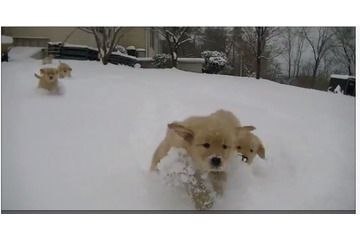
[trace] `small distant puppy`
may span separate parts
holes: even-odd
[[[63,64],[60,60],[59,62],[59,65],[57,69],[59,73],[59,78],[71,77],[71,73],[72,69],[68,64],[64,63]]]
[[[232,113],[228,111],[223,110],[219,110],[211,115],[213,115],[218,118],[226,124],[227,124],[232,128],[236,128],[234,146],[236,151],[242,156],[242,160],[247,163],[251,164],[257,153],[261,159],[265,159],[265,149],[260,139],[250,131],[257,129],[253,126],[241,126],[239,119]]]
[[[235,145],[237,152],[241,154],[242,158],[243,161],[249,164],[251,164],[252,163],[257,154],[260,158],[265,159],[265,149],[263,145],[261,140],[255,135],[251,132],[256,128],[252,126],[245,126],[243,127],[239,127],[237,133],[235,140]]]
[[[225,123],[216,113],[206,116],[194,116],[180,122],[175,122],[168,124],[166,136],[157,148],[153,156],[151,166],[151,171],[158,171],[157,166],[161,159],[165,157],[171,147],[184,148],[192,160],[192,164],[195,170],[198,181],[201,181],[200,176],[206,173],[213,186],[215,192],[221,195],[223,192],[223,185],[226,180],[226,168],[231,160],[231,154],[233,150],[234,137],[236,129],[236,127]]]
[[[44,65],[49,64],[51,64],[53,59],[54,59],[54,56],[52,55],[50,55],[46,57],[42,60],[42,64]]]
[[[58,72],[56,68],[44,68],[40,69],[40,76],[35,73],[35,76],[39,79],[38,88],[46,89],[50,91],[55,91],[59,90],[58,79]]]

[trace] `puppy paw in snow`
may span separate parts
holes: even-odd
[[[211,209],[214,203],[214,195],[212,191],[202,182],[200,178],[196,176],[195,172],[191,164],[191,158],[187,155],[186,150],[182,149],[171,148],[167,155],[162,159],[158,165],[159,172],[161,176],[165,183],[169,185],[176,186],[185,187],[187,192],[190,196],[195,204],[195,208],[198,210],[206,210]]]
[[[187,183],[185,184],[187,189],[188,194],[191,196],[195,204],[195,208],[198,210],[207,210],[211,209],[214,203],[214,199],[213,194],[203,183],[198,181],[195,178],[192,183],[188,184]]]

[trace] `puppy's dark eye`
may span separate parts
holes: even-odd
[[[221,146],[224,148],[222,149],[227,149],[228,146],[226,145]]]
[[[250,149],[250,152],[253,152],[253,149]]]
[[[241,148],[241,146],[237,146],[237,149],[240,150]]]
[[[204,147],[207,148],[211,147],[210,146],[210,144],[209,143],[205,143],[201,145]]]

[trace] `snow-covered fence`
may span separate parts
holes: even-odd
[[[87,46],[77,45],[64,44],[60,42],[49,42],[48,45],[48,55],[52,55],[56,58],[63,59],[86,60],[98,60],[98,50]]]
[[[154,68],[153,62],[153,58],[145,57],[141,57],[137,58],[137,64],[138,62],[141,66],[141,68]]]
[[[134,66],[137,62],[137,58],[132,56],[127,55],[120,52],[114,52],[110,55],[109,60],[109,62],[113,64],[119,64],[126,65],[134,67]]]
[[[64,44],[60,42],[48,42],[48,54],[53,56],[57,59],[62,59],[85,60],[92,60],[99,61],[98,49],[86,46],[80,45],[76,45]],[[137,61],[136,57],[130,56],[120,52],[121,51],[116,51],[118,52],[113,52],[109,58],[109,62],[113,64],[119,64],[131,66],[135,65]]]
[[[202,71],[203,63],[204,65],[205,61],[203,58],[178,58],[178,69],[191,72],[201,73]]]
[[[47,50],[49,55],[53,55],[55,59],[62,59],[85,60],[94,60],[99,61],[98,51],[96,48],[80,45],[63,44],[62,42],[48,42],[48,46]],[[154,68],[153,59],[151,58],[137,57],[128,55],[124,53],[123,49],[119,47],[111,54],[109,58],[109,62],[113,64],[118,64],[130,66],[134,67],[136,63],[140,64],[142,68]],[[204,58],[178,58],[178,69],[186,71],[193,72],[202,73],[202,67],[205,62]],[[144,49],[136,49],[136,55],[144,56],[146,52]]]
[[[178,58],[178,64],[177,68],[181,70],[186,71],[198,73],[201,73],[202,71],[202,67],[205,62],[206,61],[202,58]],[[153,58],[148,58],[138,57],[137,59],[139,64],[141,65],[141,68],[155,68],[153,64]]]

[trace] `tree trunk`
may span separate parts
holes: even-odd
[[[260,79],[261,75],[260,77],[261,65],[261,45],[260,34],[258,37],[258,44],[256,60],[256,79]]]
[[[262,43],[261,40],[261,32],[260,28],[258,28],[256,29],[257,33],[257,48],[256,65],[256,79],[260,79],[261,75],[260,76],[261,68],[261,53],[262,55],[261,48]]]
[[[257,57],[256,68],[256,79],[260,79],[261,75],[260,77],[261,65],[261,58],[259,57]]]
[[[109,61],[109,57],[110,56],[106,55],[102,58],[102,61],[103,65],[107,65]]]
[[[240,71],[239,76],[242,76],[242,67],[243,63],[242,54],[242,50],[240,53],[240,62],[239,66],[240,64],[239,69],[240,67],[239,71],[239,73]]]
[[[288,80],[292,79],[291,78],[291,63],[290,54],[289,57],[288,70]]]
[[[312,76],[311,83],[311,87],[313,90],[315,86],[316,76],[317,70],[319,65],[318,61],[316,61]]]
[[[347,60],[347,64],[349,76],[352,76],[353,74],[351,68],[351,60],[348,54],[345,46],[343,46],[344,52]]]
[[[177,56],[175,59],[174,55],[173,57],[174,53],[177,55],[177,53],[175,52],[172,53],[172,67],[177,68]]]
[[[311,79],[311,88],[314,89],[315,84],[316,74],[314,71]]]
[[[176,46],[172,51],[171,53],[172,61],[172,67],[177,68],[177,62],[178,50]]]

